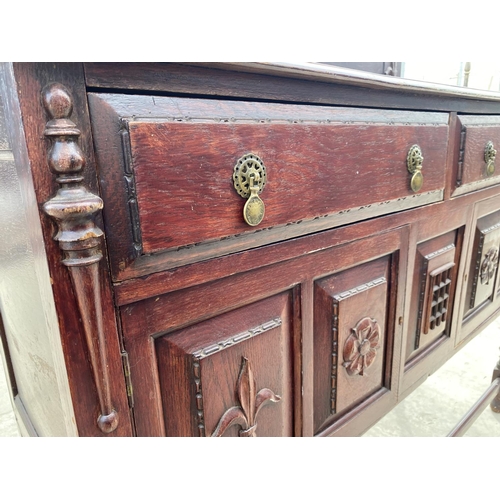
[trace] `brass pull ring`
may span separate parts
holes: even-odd
[[[484,157],[486,164],[486,175],[489,176],[493,175],[495,171],[495,164],[494,164],[497,152],[494,147],[492,141],[488,141],[485,147]]]
[[[410,187],[414,192],[418,192],[421,188],[423,184],[423,175],[421,171],[424,157],[423,157],[421,149],[418,145],[413,145],[410,149],[407,156],[407,169],[412,175],[410,183]]]
[[[259,195],[263,190],[265,186],[267,178],[266,169],[262,160],[256,154],[246,154],[238,160],[234,168],[233,177],[233,181],[234,187],[238,194],[244,198],[248,198],[243,210],[243,215],[245,222],[251,226],[256,226],[263,220],[265,213],[265,205]]]

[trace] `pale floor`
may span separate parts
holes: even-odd
[[[500,318],[482,332],[425,382],[365,434],[366,437],[412,437],[445,436],[476,401],[490,384],[493,369],[499,357],[500,337]],[[13,437],[20,436],[7,390],[7,385],[0,355],[0,437]],[[487,408],[468,431],[465,436],[474,437],[500,437],[500,420]]]

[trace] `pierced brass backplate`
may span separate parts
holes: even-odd
[[[485,151],[484,156],[486,164],[486,175],[489,176],[493,175],[495,171],[495,160],[497,151],[496,151],[492,142],[488,141],[485,147]]]
[[[251,226],[255,226],[259,224],[264,217],[265,211],[265,206],[263,201],[258,195],[262,192],[265,186],[267,178],[266,169],[262,160],[256,154],[246,154],[238,160],[234,168],[233,177],[234,187],[240,196],[244,198],[248,198],[243,210],[243,215],[246,222]]]
[[[412,175],[410,183],[410,187],[414,192],[418,192],[421,188],[423,184],[423,175],[421,171],[422,169],[423,157],[421,149],[418,145],[413,145],[410,149],[407,156],[407,166],[408,170]]]

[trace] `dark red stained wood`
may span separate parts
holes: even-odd
[[[84,181],[91,192],[98,193],[89,118],[81,64],[66,64],[54,65],[21,63],[14,65],[24,128],[35,189],[39,207],[56,193],[58,186],[53,175],[48,168],[47,145],[42,138],[47,118],[41,102],[41,90],[47,84],[53,82],[62,83],[70,89],[74,100],[72,119],[81,131],[80,146],[86,160],[86,167],[83,171]],[[52,286],[61,331],[63,348],[78,431],[81,436],[104,436],[97,425],[100,409],[78,306],[67,268],[61,262],[62,256],[57,244],[53,239],[56,229],[54,223],[41,210],[40,215]],[[99,283],[104,322],[103,329],[106,333],[111,392],[115,395],[113,403],[120,416],[120,426],[107,436],[132,436],[132,427],[126,394],[115,313],[113,305],[107,262],[103,259],[99,264]],[[102,228],[102,221],[99,216],[96,223]]]
[[[464,301],[464,321],[477,321],[476,316],[485,316],[498,300],[496,292],[497,288],[498,270],[498,256],[497,259],[497,267],[492,278],[483,283],[481,279],[481,269],[488,251],[493,248],[499,249],[500,245],[500,210],[483,216],[478,217],[473,234],[474,240],[473,245],[471,245],[469,275]],[[473,292],[475,282],[475,294],[474,305],[471,300]],[[493,200],[488,204],[491,208]]]
[[[456,113],[450,113],[449,118],[449,134],[446,169],[446,175],[445,194],[444,199],[448,201],[457,185],[459,154],[459,147],[461,135],[461,126]]]
[[[137,436],[158,436],[165,435],[163,410],[161,403],[161,384],[158,373],[154,338],[189,326],[251,303],[279,293],[283,290],[291,289],[300,278],[300,274],[293,276],[287,273],[287,266],[278,266],[276,278],[269,282],[267,269],[239,275],[188,289],[167,294],[148,301],[143,301],[120,309],[126,347],[129,354],[131,369],[131,378],[134,391],[135,412]]]
[[[490,116],[486,117],[474,116],[459,116],[459,120],[461,124],[461,130],[465,132],[465,139],[463,161],[463,169],[461,179],[461,185],[465,185],[481,181],[500,182],[500,167],[499,156],[497,153],[496,167],[493,176],[489,177],[486,174],[486,165],[484,155],[486,145],[488,141],[492,141],[496,150],[500,152],[500,116]],[[478,185],[478,189],[482,186]]]
[[[312,378],[313,373],[312,352],[312,296],[309,292],[312,280],[355,265],[361,260],[367,260],[379,256],[381,252],[392,253],[401,249],[402,266],[399,272],[391,271],[400,280],[404,279],[407,258],[403,243],[407,237],[405,230],[399,229],[350,244],[318,252],[261,269],[226,277],[209,283],[177,291],[139,302],[121,308],[121,318],[125,343],[130,358],[132,382],[134,389],[135,413],[138,436],[164,435],[163,410],[161,406],[161,382],[158,376],[154,339],[160,337],[277,294],[284,290],[295,289],[297,283],[301,283],[301,293],[299,297],[305,302],[300,311],[302,330],[301,337],[294,326],[295,344],[304,346],[301,356],[295,353],[295,380],[302,375],[304,405],[303,428],[295,434],[312,435]],[[395,366],[399,366],[398,361],[401,335],[394,344]],[[390,296],[397,310],[402,308],[402,295]],[[370,415],[364,421],[365,428],[370,425]],[[397,386],[397,376],[393,381]],[[401,281],[397,286],[403,288]],[[298,315],[298,303],[295,308]],[[359,248],[363,249],[360,256]]]
[[[400,392],[405,397],[452,355],[457,332],[461,295],[461,288],[464,282],[464,275],[469,263],[467,252],[467,243],[470,238],[470,234],[473,211],[473,202],[479,200],[483,196],[479,193],[472,193],[462,197],[453,199],[441,205],[442,210],[434,217],[430,214],[423,217],[415,224],[410,249],[409,274],[405,304],[404,323],[404,358],[401,364],[401,385]],[[457,275],[456,280],[459,291],[455,295],[450,325],[450,330],[448,334],[434,340],[427,349],[423,348],[412,355],[410,360],[406,357],[414,350],[419,296],[420,271],[419,248],[437,249],[453,241],[455,237]]]
[[[461,230],[459,235],[457,231],[452,231],[422,243],[417,246],[411,285],[411,307],[407,318],[408,328],[405,359],[407,361],[418,352],[422,351],[443,334],[448,337],[451,332],[451,325],[453,305],[457,283],[458,271],[462,248],[461,244],[463,236]],[[454,255],[451,259],[455,264],[452,276],[452,287],[449,301],[450,305],[447,317],[447,326],[445,332],[440,331],[438,336],[431,331],[424,334],[425,326],[425,313],[428,307],[428,288],[429,272],[438,266],[435,259],[440,257],[429,260],[425,259],[426,256],[445,248],[452,244],[455,248],[445,253],[446,263],[452,251]],[[422,317],[419,330],[417,330],[419,313]],[[416,348],[416,336],[420,338],[418,350]],[[426,285],[421,285],[423,280]]]
[[[315,283],[315,389],[315,428],[317,432],[327,422],[351,409],[383,387],[390,389],[390,377],[385,381],[385,365],[389,363],[393,353],[386,350],[386,340],[392,336],[393,332],[388,331],[386,318],[390,298],[389,287],[391,278],[389,274],[390,257],[385,257],[322,279]],[[344,349],[358,323],[365,318],[373,318],[377,322],[380,332],[376,347],[370,351],[375,355],[372,363],[364,370],[364,374],[349,374],[343,365],[352,359],[345,356]],[[379,284],[374,284],[377,279]]]
[[[476,192],[453,199],[446,203],[435,204],[376,219],[342,227],[320,233],[307,238],[298,238],[279,244],[268,245],[264,248],[256,249],[189,265],[116,284],[115,289],[117,304],[123,305],[198,283],[235,273],[253,269],[327,248],[410,223],[414,229],[415,241],[421,242],[465,224],[472,215],[471,208],[474,202],[484,198],[484,192]],[[493,187],[487,189],[491,195],[500,193],[500,188]]]
[[[291,353],[293,322],[290,292],[286,292],[216,317],[160,338],[155,341],[167,436],[211,436],[225,413],[230,407],[240,407],[249,425],[257,423],[256,436],[293,436],[293,366]],[[264,388],[271,390],[280,400],[262,407],[254,421],[254,412],[257,393]],[[255,385],[255,392],[248,391],[248,379],[238,388],[238,380],[243,358],[247,359]],[[238,430],[247,428],[241,420],[239,425],[228,428],[223,436],[238,436]],[[253,334],[252,329],[263,329],[262,333]],[[198,358],[199,351],[203,351],[203,357]],[[244,340],[238,341],[241,336],[249,337]]]
[[[250,125],[238,124],[164,124],[131,122],[130,127],[133,159],[144,253],[152,253],[171,248],[253,231],[242,219],[244,201],[232,187],[232,172],[237,160],[246,153],[257,154],[267,167],[267,183],[261,197],[266,207],[266,214],[259,229],[322,216],[337,211],[374,204],[412,194],[409,185],[410,177],[406,167],[406,155],[413,144],[419,144],[425,156],[423,192],[443,189],[447,127],[378,126],[374,125],[295,125],[273,124]]]
[[[104,212],[108,237],[113,247],[111,254],[115,277],[120,280],[251,247],[357,220],[430,202],[425,193],[432,192],[439,198],[445,183],[444,170],[448,137],[448,118],[446,114],[386,111],[166,98],[138,96],[90,95],[90,101],[105,205]],[[252,228],[243,221],[242,211],[245,200],[236,193],[232,184],[233,168],[239,158],[249,152],[260,155],[268,169],[268,181],[262,197],[266,206],[266,216],[258,228]],[[409,189],[410,177],[406,167],[408,149],[416,142],[424,152],[424,188],[416,195]],[[139,251],[133,241],[133,223],[130,210],[130,182],[124,174],[127,168],[134,172],[142,246]],[[130,135],[131,159],[122,151],[122,134],[127,145]],[[129,132],[124,132],[120,117],[129,122]],[[141,258],[142,253],[156,252],[155,257]],[[172,248],[170,253],[157,253]]]

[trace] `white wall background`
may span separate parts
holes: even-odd
[[[413,62],[411,61],[402,63],[402,77],[409,79],[420,80],[436,83],[452,85],[461,85],[464,78],[465,62],[428,62]],[[478,89],[496,91],[500,91],[500,60],[494,61],[470,62],[470,70],[468,83],[467,87]]]

